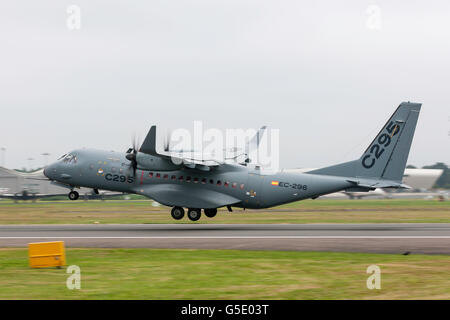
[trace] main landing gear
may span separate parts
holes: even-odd
[[[198,221],[200,219],[201,215],[201,209],[195,209],[191,208],[189,209],[188,210],[188,214],[187,212],[188,218],[192,221]]]
[[[189,208],[187,212],[187,214],[188,218],[192,221],[197,221],[200,219],[201,215],[201,209],[195,208]],[[184,217],[185,213],[184,209],[181,207],[173,207],[171,211],[171,216],[176,220],[180,220]],[[215,217],[217,213],[217,209],[215,208],[213,209],[204,209],[204,212],[207,217],[211,218]]]
[[[172,207],[171,213],[172,217],[176,220],[180,220],[184,217],[185,213],[183,208],[181,207],[174,207],[173,209]]]
[[[205,215],[209,218],[211,218],[215,217],[217,213],[217,209],[215,208],[213,209],[204,209],[204,211]]]
[[[69,199],[72,200],[77,200],[79,197],[79,193],[76,191],[71,191],[68,195]]]

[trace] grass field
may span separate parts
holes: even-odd
[[[450,256],[443,256],[368,254],[286,252],[268,251],[201,250],[115,249],[67,249],[68,265],[78,265],[81,269],[81,290],[70,290],[66,288],[67,273],[65,268],[29,269],[26,249],[0,249],[0,299],[450,299]],[[366,268],[373,263],[381,268],[381,290],[370,290],[365,286],[368,276]]]
[[[398,200],[391,199],[387,200],[307,200],[265,210],[249,210],[235,209],[231,214],[224,209],[220,209],[218,215],[212,219],[203,216],[197,223],[403,223],[450,223],[450,201],[442,202],[435,200]],[[173,220],[170,215],[170,208],[162,206],[153,208],[151,201],[120,201],[116,200],[104,201],[74,201],[59,201],[51,202],[39,201],[35,203],[28,202],[16,204],[10,201],[2,200],[0,204],[0,224],[84,224],[101,223],[105,224],[116,223],[192,223],[186,218],[180,221]]]

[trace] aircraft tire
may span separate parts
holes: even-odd
[[[173,207],[171,211],[171,216],[176,220],[180,220],[184,217],[185,213],[183,208],[181,207]]]
[[[205,216],[209,217],[207,218],[212,218],[216,216],[217,212],[217,209],[215,208],[213,209],[204,209]]]
[[[76,191],[71,191],[68,195],[69,199],[72,200],[77,200],[79,197],[79,193]]]
[[[188,218],[192,221],[198,221],[200,219],[201,215],[201,210],[199,209],[194,209],[190,208],[189,210],[188,208],[188,214],[187,212]]]

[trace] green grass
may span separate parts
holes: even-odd
[[[218,214],[213,220],[203,216],[197,223],[439,223],[450,223],[450,201],[398,199],[388,200],[309,200],[297,202],[270,209],[258,210],[250,210],[234,209],[234,213],[230,213],[225,209],[220,209]],[[10,201],[0,201],[0,224],[77,224],[112,223],[192,223],[186,218],[180,221],[173,220],[170,215],[170,208],[162,206],[153,208],[152,202],[147,200],[137,201],[111,201],[56,201],[52,202],[40,201],[35,203],[23,202],[16,204]]]
[[[208,250],[115,249],[67,249],[68,265],[77,264],[81,269],[81,290],[70,290],[66,288],[66,269],[47,268],[43,269],[30,269],[28,265],[26,249],[0,249],[0,299],[450,299],[450,256],[400,255],[375,254],[260,251]],[[381,269],[381,290],[370,290],[366,289],[367,266],[377,264]]]
[[[319,200],[309,200],[294,202],[279,206],[279,208],[298,208],[302,207],[311,208],[336,207],[353,208],[372,208],[376,207],[395,208],[413,208],[417,207],[440,208],[445,208],[450,209],[450,201],[439,201],[435,199],[428,200],[420,199],[373,199],[353,200],[321,199]]]

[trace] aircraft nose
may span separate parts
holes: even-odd
[[[53,179],[52,176],[52,165],[49,165],[45,167],[43,171],[44,177],[45,175],[48,179],[52,180]]]
[[[48,168],[48,166],[44,168],[43,172],[44,176],[50,179],[50,177],[49,177],[47,172]]]

